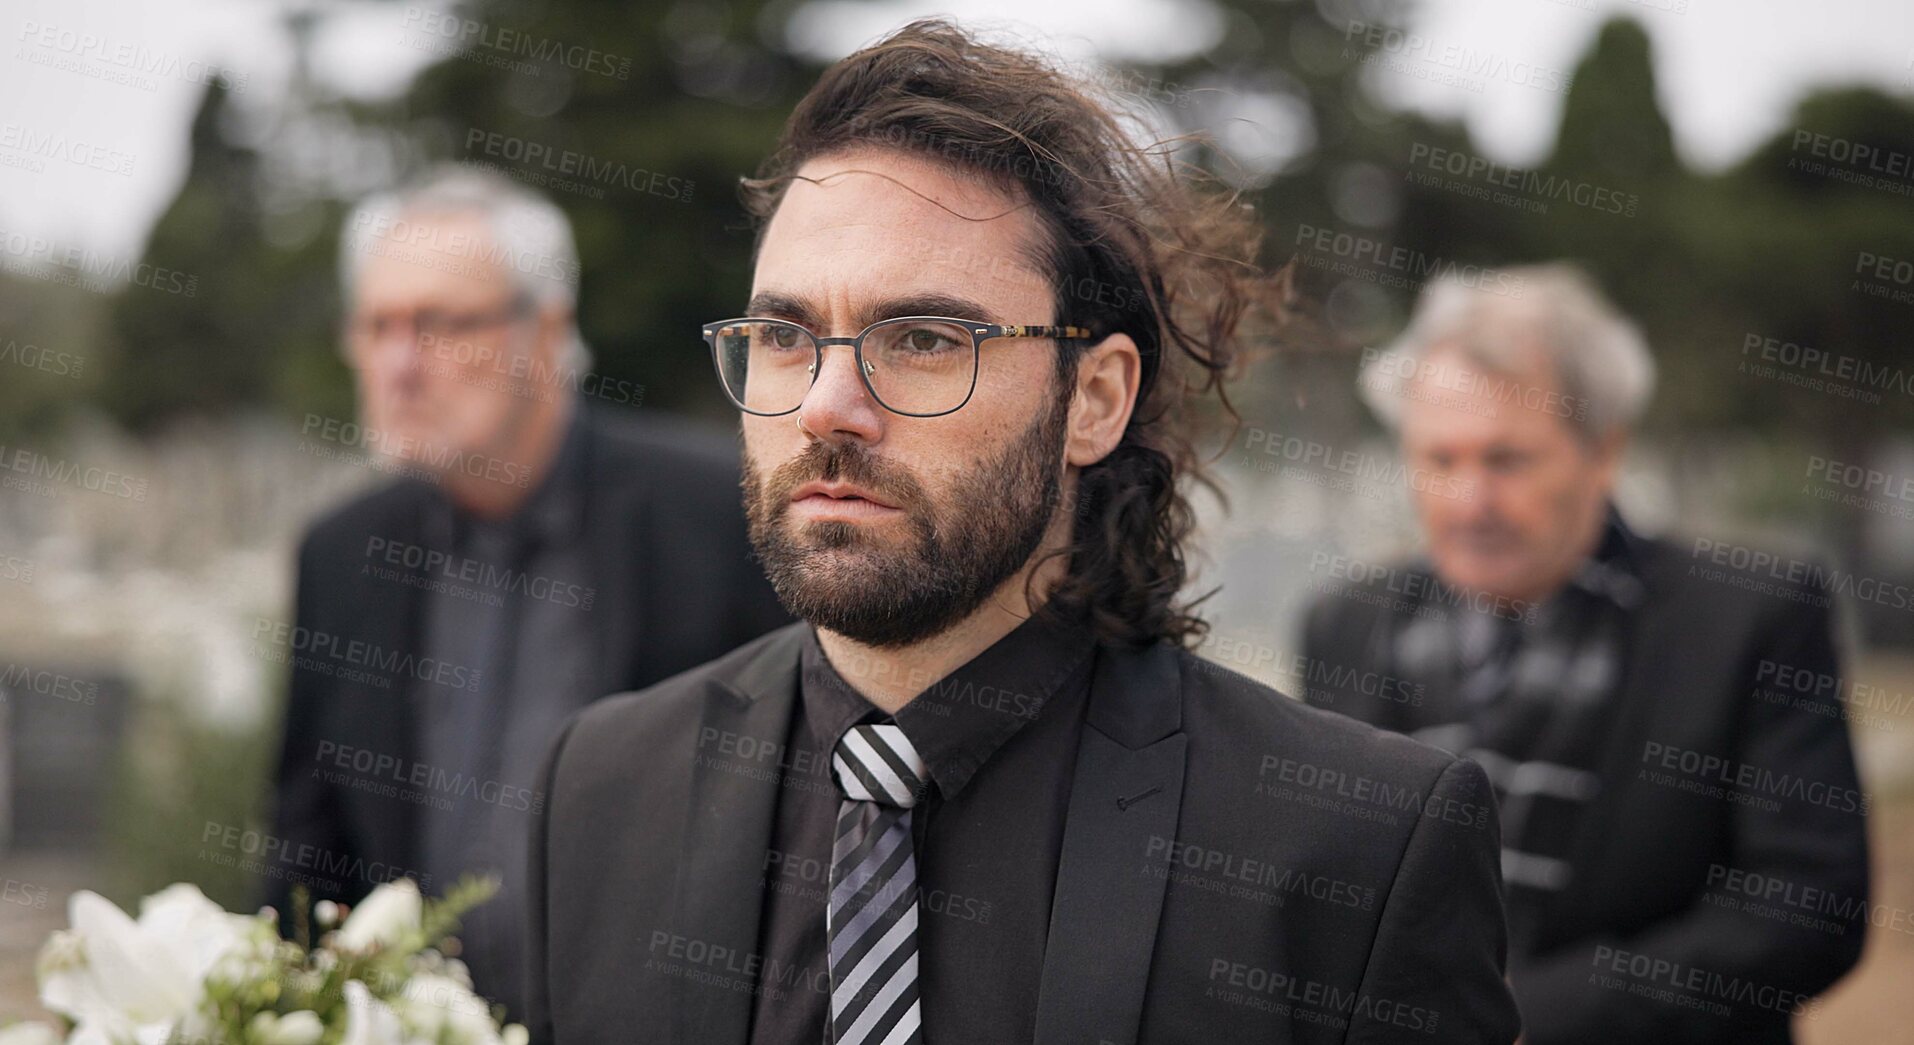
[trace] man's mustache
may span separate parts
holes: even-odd
[[[1449,538],[1472,544],[1494,544],[1499,545],[1518,544],[1522,541],[1519,529],[1499,521],[1453,525],[1448,530]]]
[[[774,512],[782,513],[788,505],[791,492],[805,482],[839,480],[859,486],[890,503],[907,510],[919,509],[927,503],[922,485],[906,472],[889,464],[870,451],[854,443],[812,443],[797,457],[777,467],[766,485]]]

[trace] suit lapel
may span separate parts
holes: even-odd
[[[1035,1039],[1037,1045],[1135,1041],[1169,872],[1169,842],[1175,838],[1183,785],[1187,738],[1181,730],[1182,685],[1175,648],[1162,644],[1138,650],[1105,645],[1100,649],[1070,799],[1041,978]]]
[[[743,738],[781,750],[796,700],[799,649],[805,625],[794,625],[773,636],[729,684],[718,680],[707,698],[693,762],[685,846],[676,890],[683,933],[711,953],[710,971],[720,976],[755,975],[764,861],[770,842],[780,788],[776,779],[764,779],[765,763],[721,752],[719,737]],[[682,1044],[745,1041],[754,997],[751,992],[679,978],[679,1021],[674,1040]]]

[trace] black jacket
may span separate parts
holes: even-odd
[[[292,883],[304,882],[314,899],[356,900],[376,884],[417,869],[418,803],[405,798],[418,744],[403,669],[361,673],[347,668],[420,655],[422,602],[417,586],[367,574],[369,539],[424,544],[424,512],[434,491],[416,480],[387,485],[332,512],[311,528],[300,549],[295,629],[281,647],[298,659],[291,672],[273,832],[280,858],[266,890],[283,914]],[[594,631],[595,677],[590,686],[561,695],[581,706],[600,696],[649,684],[723,653],[789,620],[749,551],[740,504],[735,445],[683,422],[644,414],[584,414],[584,503],[580,528],[589,544],[595,602],[577,620]],[[367,760],[354,774],[331,773],[343,749]],[[515,808],[542,804],[542,795],[513,797]],[[453,883],[431,882],[430,893]]]
[[[1313,710],[1165,643],[1139,651],[1104,645],[1096,651],[1085,724],[1072,773],[1068,814],[1049,925],[1002,925],[1003,933],[1047,933],[1035,1039],[1041,1045],[1106,1042],[1511,1042],[1518,1028],[1506,985],[1495,819],[1482,769],[1401,737]],[[802,623],[643,692],[602,701],[576,716],[554,747],[530,868],[530,1025],[535,1043],[656,1042],[742,1045],[752,1010],[763,871],[780,786],[775,753],[794,709]],[[1340,803],[1330,781],[1367,780],[1363,803]],[[1240,888],[1286,891],[1275,903],[1230,894]]]
[[[1826,593],[1801,581],[1809,567],[1784,576],[1741,572],[1715,562],[1710,541],[1688,546],[1634,537],[1645,597],[1624,625],[1613,729],[1599,770],[1604,785],[1583,814],[1570,859],[1571,883],[1544,905],[1532,948],[1511,952],[1510,973],[1529,1043],[1749,1043],[1790,1041],[1790,1008],[1834,983],[1855,963],[1862,948],[1869,877],[1865,831],[1868,796],[1859,792]],[[1323,596],[1308,614],[1304,646],[1312,680],[1305,699],[1388,728],[1411,731],[1424,727],[1408,678],[1380,688],[1362,671],[1388,664],[1387,637],[1403,615],[1423,609],[1421,600],[1400,594],[1433,590],[1426,564],[1394,569],[1370,584]]]

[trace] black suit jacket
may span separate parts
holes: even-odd
[[[1100,646],[1075,765],[1039,990],[1036,1042],[1510,1042],[1518,1027],[1503,977],[1504,927],[1499,901],[1498,830],[1481,768],[1406,739],[1308,708],[1166,643],[1140,650]],[[534,1042],[662,1042],[739,1045],[746,1040],[755,981],[763,872],[779,789],[776,752],[797,699],[800,623],[643,692],[605,700],[577,715],[554,747],[532,851],[530,1021]],[[1258,793],[1300,767],[1313,783],[1282,799]],[[1338,808],[1334,780],[1371,789],[1359,808]],[[1374,790],[1387,790],[1398,816],[1386,817]],[[1003,925],[1004,933],[1044,932],[1046,927]]]
[[[594,631],[595,682],[564,697],[581,706],[600,696],[643,686],[712,658],[790,620],[749,551],[740,502],[733,442],[680,421],[647,415],[585,413],[583,537],[589,542],[595,602],[577,620]],[[297,665],[291,672],[273,830],[284,852],[309,853],[295,864],[314,897],[355,901],[378,882],[416,869],[417,805],[372,786],[395,774],[377,768],[342,781],[323,772],[342,748],[409,767],[418,749],[414,715],[403,684],[383,685]],[[299,552],[296,623],[306,637],[295,643],[323,643],[335,650],[354,640],[386,653],[419,654],[423,602],[417,586],[366,574],[369,539],[424,544],[424,512],[434,491],[416,480],[383,487],[332,512],[310,529]],[[267,892],[283,913],[294,875],[272,879]],[[432,892],[452,883],[432,882]]]
[[[1706,541],[1693,546],[1634,538],[1645,598],[1625,625],[1615,724],[1600,767],[1604,787],[1585,812],[1571,856],[1572,883],[1545,906],[1533,950],[1510,957],[1510,972],[1530,1043],[1789,1042],[1791,1001],[1822,991],[1852,967],[1861,951],[1869,887],[1864,808],[1845,721],[1828,597],[1816,588],[1763,574],[1742,574],[1714,563]],[[1357,688],[1363,668],[1384,665],[1388,616],[1408,611],[1409,601],[1373,592],[1326,595],[1310,610],[1304,654],[1314,677],[1306,699],[1389,728],[1418,729],[1414,704]],[[1709,787],[1746,766],[1758,774],[1752,795],[1782,802],[1780,812],[1656,781],[1671,750],[1683,758],[1725,760],[1726,770],[1671,775]],[[1771,900],[1757,913],[1709,901],[1747,899],[1748,874],[1782,883],[1797,907]],[[1686,979],[1688,996],[1730,1004],[1732,1015],[1644,995]],[[1427,591],[1428,569],[1420,565],[1391,573],[1397,591]],[[1779,773],[1816,785],[1811,792],[1781,785]],[[1841,928],[1790,923],[1793,914]],[[1783,682],[1778,665],[1798,674]]]

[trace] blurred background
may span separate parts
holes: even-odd
[[[748,286],[749,233],[733,187],[766,153],[791,105],[823,65],[919,14],[943,13],[1050,52],[1099,79],[1157,133],[1206,132],[1187,154],[1245,192],[1267,218],[1267,261],[1294,264],[1301,311],[1279,354],[1257,366],[1236,393],[1244,427],[1215,447],[1230,503],[1210,506],[1200,577],[1214,631],[1201,652],[1292,692],[1297,619],[1327,554],[1381,560],[1414,549],[1407,495],[1382,467],[1357,475],[1275,447],[1311,445],[1386,463],[1395,451],[1354,395],[1356,367],[1400,329],[1422,280],[1445,267],[1480,272],[1557,257],[1579,260],[1645,329],[1662,370],[1658,392],[1623,479],[1622,507],[1639,528],[1815,559],[1853,580],[1840,610],[1857,678],[1883,695],[1854,725],[1867,790],[1875,794],[1876,901],[1903,911],[1914,902],[1914,611],[1865,593],[1914,582],[1914,503],[1894,497],[1832,498],[1813,461],[1914,478],[1914,15],[1901,0],[1426,0],[1067,0],[1056,4],[831,0],[705,2],[309,0],[11,0],[0,17],[0,879],[0,1018],[34,1015],[33,954],[78,887],[124,902],[183,879],[231,907],[253,902],[255,882],[201,844],[208,824],[262,826],[285,677],[283,647],[255,637],[289,616],[294,543],[311,517],[384,477],[313,422],[353,417],[352,384],[339,345],[338,228],[352,202],[438,160],[484,166],[546,190],[575,222],[583,263],[580,320],[606,387],[643,389],[632,408],[732,422],[696,327],[739,310]],[[1800,1030],[1808,1042],[1914,1041],[1914,937],[1876,929],[1865,959]],[[535,157],[565,152],[677,180],[682,192],[645,191],[646,179],[558,176]]]

